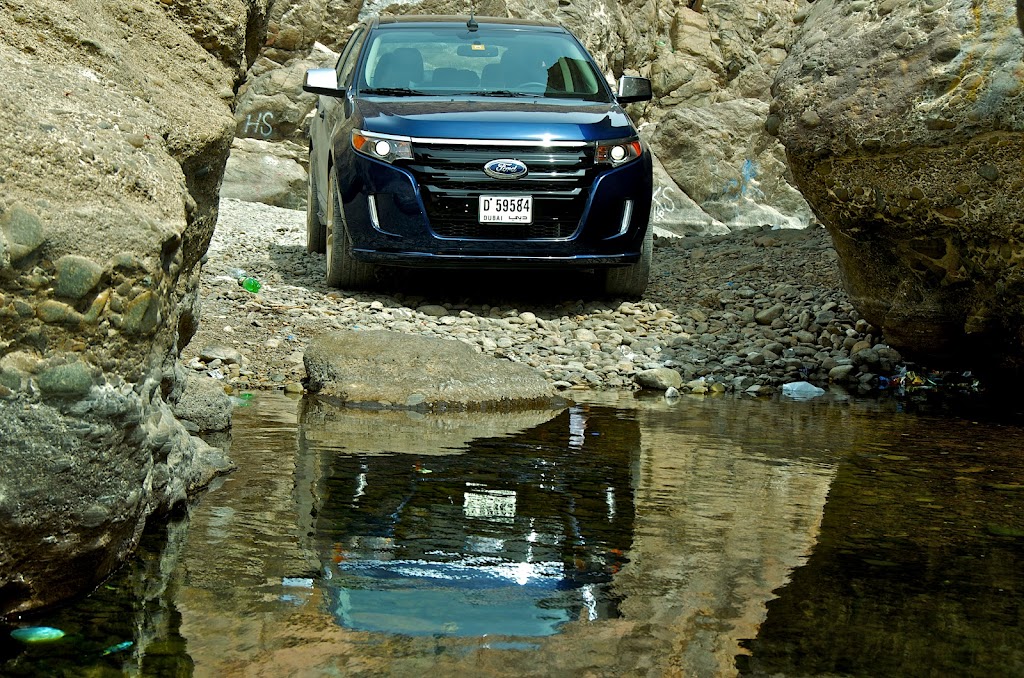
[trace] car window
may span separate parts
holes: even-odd
[[[359,51],[366,37],[366,32],[363,26],[359,26],[350,38],[342,54],[339,58],[336,68],[338,75],[338,83],[339,87],[348,87],[351,82],[353,72],[357,63]]]
[[[537,96],[608,101],[609,96],[600,74],[577,41],[563,33],[486,28],[471,32],[462,27],[403,27],[375,31],[369,39],[363,68],[357,84],[361,91],[391,94],[475,94],[495,96]]]

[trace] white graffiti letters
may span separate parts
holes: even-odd
[[[676,189],[670,186],[659,186],[653,191],[652,212],[652,216],[655,222],[659,222],[664,221],[666,217],[674,214],[677,209],[676,201],[673,199],[672,194]]]
[[[272,111],[265,111],[255,114],[251,113],[247,115],[243,135],[257,135],[266,138],[270,137],[274,132],[272,123],[274,116]]]

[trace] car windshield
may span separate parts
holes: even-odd
[[[358,86],[362,93],[392,96],[445,95],[466,94],[495,97],[533,97],[581,99],[591,101],[609,101],[609,94],[600,74],[577,42],[566,33],[483,26],[472,32],[461,26],[414,27],[402,26],[378,29],[369,39]]]

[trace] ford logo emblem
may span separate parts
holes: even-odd
[[[484,165],[484,172],[489,176],[496,179],[504,180],[521,178],[527,174],[528,170],[527,166],[521,161],[513,159],[496,159],[489,162]]]

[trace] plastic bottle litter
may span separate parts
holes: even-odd
[[[32,643],[52,641],[57,640],[64,637],[65,633],[59,629],[51,627],[39,626],[41,627],[25,627],[12,630],[10,634],[12,638],[24,643]]]
[[[784,395],[794,399],[805,400],[824,395],[825,390],[805,381],[787,383],[783,385],[782,390]]]
[[[232,269],[230,272],[231,276],[236,279],[241,287],[254,294],[259,292],[262,286],[259,280],[253,276],[247,275],[245,271],[240,269]]]

